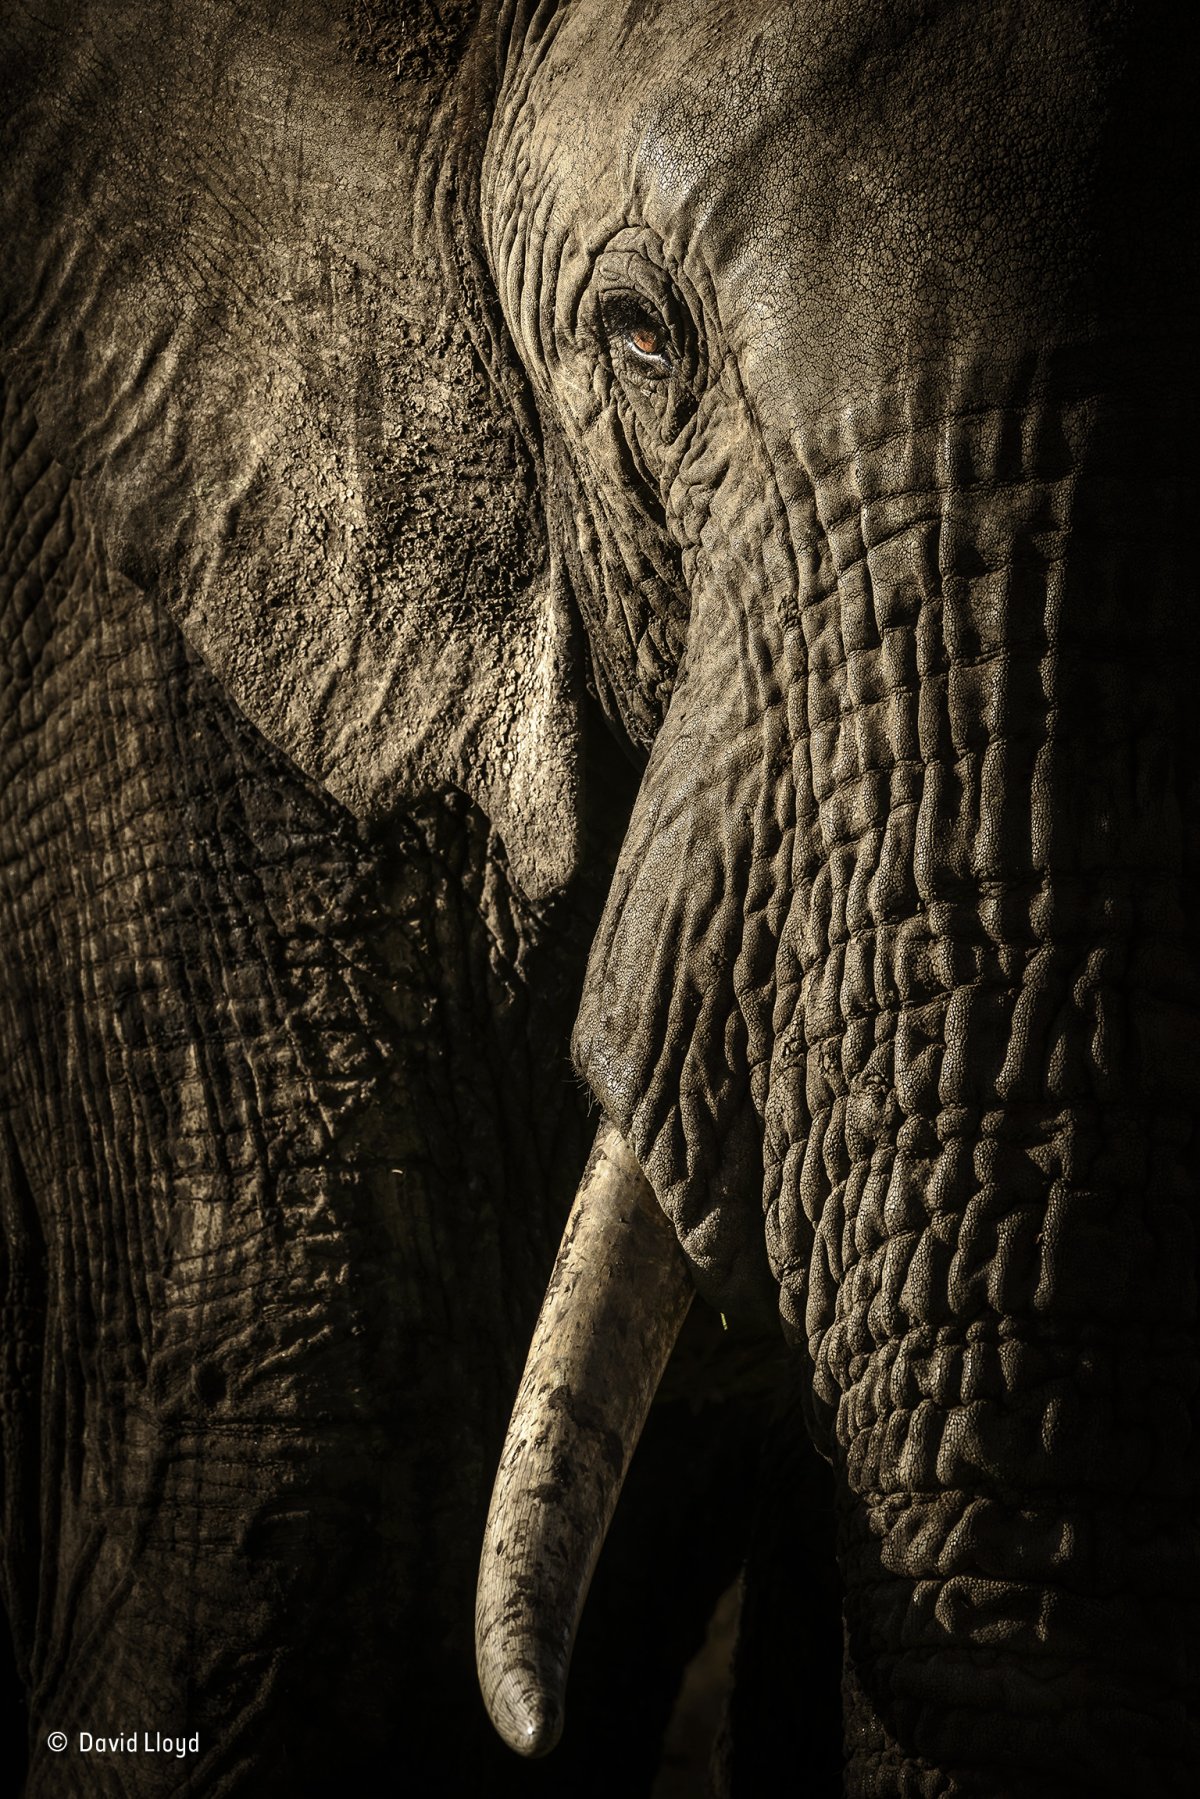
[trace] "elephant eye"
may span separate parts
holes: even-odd
[[[666,322],[641,299],[628,294],[618,294],[609,297],[602,309],[604,328],[615,365],[642,381],[660,381],[671,375],[675,358],[671,334]]]
[[[664,327],[643,322],[631,326],[626,334],[626,342],[636,356],[650,360],[661,360],[664,356],[667,344],[667,334]]]

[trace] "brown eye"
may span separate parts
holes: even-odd
[[[638,395],[645,397],[651,386],[668,385],[676,372],[678,357],[674,331],[667,317],[643,296],[627,289],[603,294],[600,301],[600,324],[611,358],[610,367],[618,382],[627,381]]]
[[[638,323],[628,331],[627,340],[631,348],[640,356],[658,358],[663,354],[666,341],[666,333],[662,328]]]

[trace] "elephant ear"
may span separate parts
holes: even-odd
[[[497,63],[494,21],[417,0],[333,10],[312,0],[64,4],[10,10],[0,43],[5,93],[0,328],[8,375],[31,398],[50,451],[81,481],[108,560],[161,600],[255,726],[358,815],[373,817],[450,786],[466,790],[493,818],[526,891],[541,896],[570,876],[578,842],[576,681],[566,594],[545,545],[537,431],[487,283],[480,244],[477,174]]]

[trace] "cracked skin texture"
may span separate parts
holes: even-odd
[[[231,1742],[208,1792],[296,1790],[321,1733],[278,1747],[332,1678],[383,1732],[381,1692],[344,1653],[346,1623],[379,1616],[336,1599],[350,1527],[396,1481],[395,1528],[428,1563],[427,1529],[447,1532],[451,1587],[536,1292],[537,1240],[569,1185],[567,1148],[516,1156],[523,1211],[464,1213],[456,1094],[473,1096],[473,1176],[525,1142],[551,1067],[559,1083],[573,950],[532,958],[529,900],[604,864],[586,820],[584,677],[645,770],[596,937],[574,1037],[578,1065],[634,1145],[704,1290],[733,1316],[779,1312],[799,1394],[765,1455],[721,1779],[732,1797],[820,1784],[813,1744],[833,1708],[808,1622],[816,1605],[799,1413],[834,1467],[844,1628],[845,1791],[868,1798],[1193,1792],[1197,1773],[1196,860],[1194,235],[1179,229],[1195,44],[1155,5],[671,0],[431,9],[229,6],[73,9],[70,34],[42,30],[49,7],[12,14],[2,282],[7,366],[38,414],[9,413],[15,687],[6,923],[22,949],[5,995],[10,1352],[5,1582],[20,1653],[75,1697],[161,1679]],[[44,1453],[66,1498],[72,1598],[35,1616],[26,1551]],[[709,1514],[632,1489],[685,1604]],[[397,1143],[432,1129],[449,1163],[411,1210],[387,1188]],[[149,1570],[202,1550],[206,1576],[182,1619]],[[436,932],[446,1036],[427,1048],[427,944]],[[172,1201],[141,1247],[134,1188]],[[628,349],[637,319],[665,335],[653,367]],[[221,1530],[233,1405],[238,1519]],[[102,1664],[73,1660],[72,1617],[105,1645]],[[230,1218],[234,1284],[203,1230]],[[448,1444],[444,1413],[468,1395],[473,1424]],[[154,929],[121,964],[133,905]],[[395,1374],[407,1339],[430,1392]],[[484,1755],[466,1727],[440,1752]]]

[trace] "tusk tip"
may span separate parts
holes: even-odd
[[[499,1678],[488,1700],[488,1709],[495,1727],[508,1746],[522,1756],[533,1759],[547,1754],[559,1743],[564,1723],[564,1709],[561,1699],[540,1687],[525,1668],[511,1668]]]

